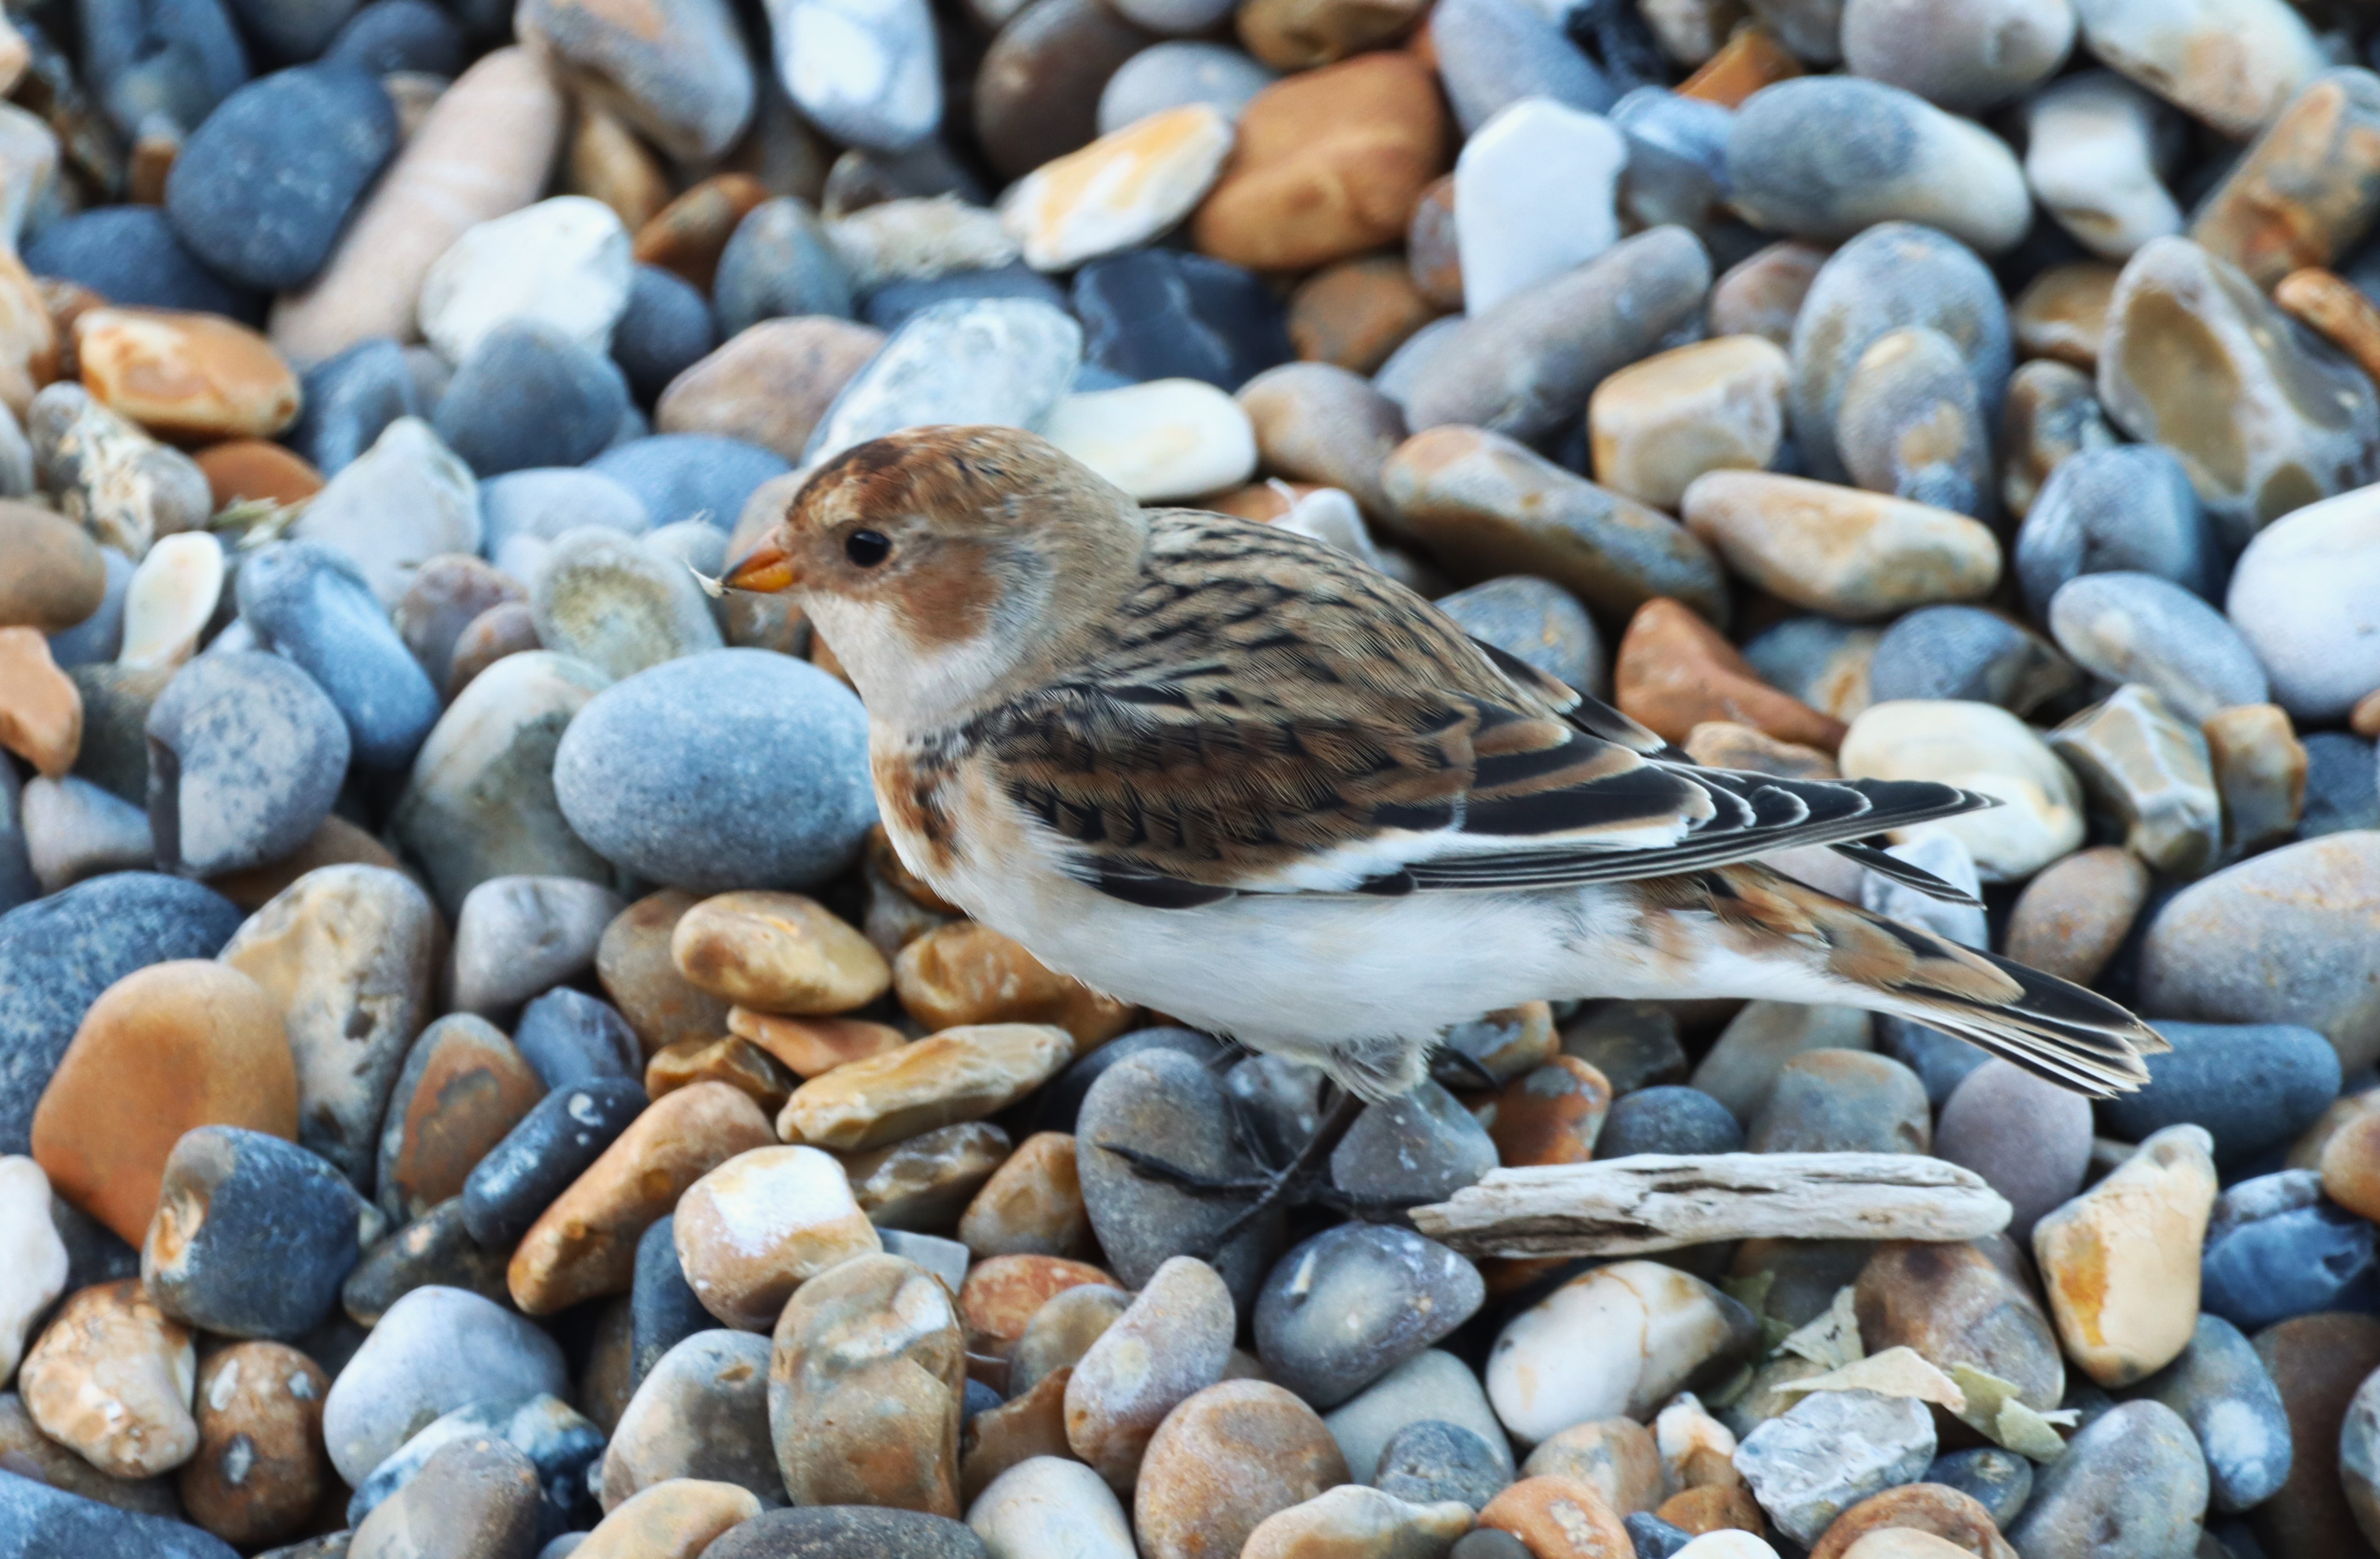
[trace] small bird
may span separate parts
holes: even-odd
[[[2077,986],[1849,905],[1755,862],[1769,852],[1822,843],[1930,892],[1957,891],[1860,840],[1996,803],[1946,784],[1797,780],[1703,768],[1633,719],[1465,633],[1427,600],[1330,545],[1259,523],[1185,509],[1149,509],[1033,433],[999,427],[923,427],[859,445],[820,467],[726,586],[793,594],[864,698],[880,813],[899,859],[939,894],[1086,984],[1261,1050],[1317,1065],[1345,1090],[1342,1107],[1297,1162],[1308,1171],[1361,1106],[1417,1086],[1444,1029],[1486,1011],[1536,999],[1731,997],[1849,1005],[1931,1024],[2089,1096],[2137,1089],[2164,1041],[2119,1005]]]

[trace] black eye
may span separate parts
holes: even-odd
[[[844,541],[844,550],[847,557],[855,566],[864,568],[871,568],[885,561],[892,549],[892,542],[880,532],[863,529],[853,532]]]

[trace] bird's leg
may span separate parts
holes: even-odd
[[[1289,1165],[1267,1176],[1255,1200],[1205,1243],[1208,1254],[1220,1250],[1257,1220],[1276,1208],[1291,1208],[1327,1198],[1330,1177],[1329,1160],[1367,1106],[1366,1102],[1354,1092],[1341,1091],[1319,1126]]]
[[[1442,1043],[1432,1050],[1428,1061],[1433,1071],[1439,1066],[1446,1066],[1476,1079],[1480,1087],[1489,1091],[1499,1090],[1503,1085],[1502,1081],[1478,1058],[1454,1045]]]

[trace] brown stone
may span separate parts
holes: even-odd
[[[1387,517],[1390,513],[1379,482],[1385,460],[1408,435],[1403,415],[1399,407],[1355,372],[1324,363],[1297,363],[1271,369],[1250,379],[1234,397],[1250,420],[1265,468],[1279,476],[1340,488],[1370,515]]]
[[[392,611],[392,619],[405,643],[431,676],[433,686],[444,687],[452,668],[456,646],[465,629],[480,615],[504,603],[527,601],[526,586],[473,554],[442,554],[424,559]]]
[[[845,1260],[881,1249],[876,1231],[854,1200],[850,1184],[833,1157],[808,1147],[764,1147],[739,1154],[698,1179],[676,1204],[674,1225],[675,1248],[687,1282],[704,1307],[728,1325],[750,1332],[773,1328],[788,1298],[805,1281]]]
[[[706,1174],[741,1152],[774,1144],[766,1119],[747,1096],[725,1084],[704,1081],[656,1100],[540,1217],[516,1248],[506,1275],[515,1303],[529,1316],[550,1314],[588,1298],[627,1291],[633,1274],[637,1244],[646,1229],[675,1207],[681,1195]]]
[[[1097,104],[1107,79],[1130,57],[1157,40],[1098,0],[1038,0],[1020,6],[1000,0],[998,12],[1006,18],[977,70],[974,96],[975,129],[986,159],[1003,179],[1014,179],[1096,139]]]
[[[1010,1023],[954,1028],[883,1054],[846,1064],[802,1084],[777,1117],[781,1138],[846,1151],[880,1146],[958,1122],[984,1118],[1024,1098],[1075,1057],[1076,1047],[1064,1030],[1048,1025]]]
[[[1707,307],[1709,328],[1714,336],[1751,335],[1764,337],[1780,347],[1790,347],[1793,327],[1808,291],[1830,252],[1826,247],[1800,240],[1782,240],[1761,249],[1724,272],[1713,285]]]
[[[978,1413],[964,1430],[961,1455],[961,1491],[964,1503],[970,1507],[987,1486],[1002,1473],[1034,1456],[1073,1458],[1064,1421],[1064,1397],[1074,1371],[1070,1365],[1054,1370],[999,1407]]]
[[[1683,1490],[1664,1501],[1655,1512],[1657,1517],[1696,1536],[1729,1529],[1760,1535],[1767,1526],[1760,1507],[1749,1490],[1742,1485],[1703,1484]]]
[[[1707,767],[1767,773],[1787,778],[1832,780],[1840,777],[1840,769],[1828,754],[1815,748],[1778,740],[1748,725],[1728,721],[1697,722],[1688,732],[1682,745],[1693,761]]]
[[[1135,1297],[1123,1289],[1100,1284],[1083,1284],[1058,1292],[1034,1311],[1021,1336],[1009,1347],[1005,1389],[1012,1397],[1024,1395],[1051,1374],[1074,1368],[1131,1307]],[[1244,1372],[1228,1369],[1222,1378],[1266,1378],[1260,1365]]]
[[[1366,376],[1376,371],[1402,342],[1442,311],[1441,306],[1424,295],[1414,279],[1411,265],[1394,255],[1347,260],[1323,268],[1299,285],[1288,299],[1287,326],[1293,347],[1300,359],[1331,364]]]
[[[1011,1151],[1010,1137],[997,1127],[982,1122],[968,1122],[943,1127],[886,1147],[840,1156],[860,1210],[879,1227],[947,1236],[971,1200]]]
[[[731,1033],[761,1049],[799,1078],[811,1078],[845,1064],[884,1054],[910,1042],[906,1034],[889,1025],[863,1019],[834,1017],[796,1017],[754,1012],[741,1007],[730,1007],[726,1023]]]
[[[1775,458],[1786,432],[1785,403],[1791,371],[1785,352],[1764,335],[1747,334],[1715,337],[1656,354],[1609,375],[1595,388],[1588,402],[1587,421],[1594,476],[1600,484],[1652,506],[1674,512],[1693,480],[1711,469],[1764,470]]]
[[[0,747],[26,760],[44,777],[61,778],[72,770],[81,741],[83,706],[76,684],[56,666],[45,634],[32,627],[0,627]]]
[[[164,310],[110,307],[85,311],[75,321],[75,338],[81,382],[101,402],[162,436],[209,439],[268,436],[280,432],[297,418],[300,399],[297,376],[262,335],[219,315]]]
[[[1229,491],[1203,501],[1212,511],[1261,523],[1272,523],[1286,516],[1299,500],[1320,488],[1316,484],[1290,482],[1276,478]]]
[[[455,1013],[436,1020],[415,1041],[391,1095],[381,1140],[376,1195],[382,1209],[398,1219],[419,1218],[442,1202],[460,1195],[470,1171],[543,1097],[547,1087],[503,1032],[477,1015]]]
[[[2033,878],[2016,901],[2008,930],[2007,955],[2011,960],[2079,984],[2089,985],[2119,949],[2147,897],[2151,874],[2139,859],[2119,846],[2103,846],[2080,850],[2051,864]]]
[[[481,671],[508,655],[537,650],[542,646],[529,608],[524,600],[498,603],[471,620],[456,637],[445,685],[445,696],[450,703]]]
[[[2380,1114],[2367,1109],[2350,1114],[2328,1134],[2317,1160],[2325,1197],[2361,1217],[2373,1218],[2373,1209],[2380,1209]]]
[[[98,609],[105,596],[106,573],[100,549],[82,528],[47,509],[15,500],[0,500],[0,627],[22,627],[53,633],[80,624]]]
[[[589,196],[610,207],[631,233],[640,233],[672,200],[672,183],[661,160],[622,118],[604,107],[581,98],[565,151],[562,184],[565,192]]]
[[[710,1041],[689,1040],[677,1041],[652,1054],[646,1066],[645,1082],[648,1096],[654,1098],[700,1081],[722,1081],[747,1094],[765,1113],[772,1115],[789,1097],[797,1080],[771,1054],[747,1040],[732,1034]]]
[[[2366,740],[2380,739],[2380,689],[2366,695],[2355,704],[2349,717],[2350,729]]]
[[[742,439],[799,463],[815,426],[844,386],[883,344],[884,333],[861,323],[823,315],[765,320],[753,324],[680,373],[662,393],[653,413],[657,433],[708,433]]]
[[[1763,682],[1732,644],[1698,615],[1677,601],[1658,597],[1646,602],[1631,619],[1619,649],[1613,678],[1619,708],[1670,740],[1681,740],[1705,721],[1727,721],[1748,726],[1770,737],[1831,753],[1840,746],[1848,727]]]
[[[673,1479],[650,1486],[617,1506],[570,1553],[584,1559],[694,1559],[729,1529],[762,1512],[761,1501],[750,1491],[732,1483],[692,1479]]]
[[[1192,218],[1190,233],[1198,250],[1258,270],[1304,270],[1394,242],[1405,233],[1424,185],[1444,169],[1448,152],[1446,115],[1431,75],[1408,54],[1375,53],[1302,73],[1269,86],[1249,102],[1240,119],[1238,146],[1220,180]]]
[[[883,994],[892,983],[892,971],[863,935],[811,899],[787,893],[737,890],[696,903],[677,920],[672,934],[671,955],[677,972],[698,988],[722,999],[754,1010],[808,1016],[834,1015],[863,1005]]]
[[[1961,1491],[1939,1483],[1919,1482],[1889,1488],[1845,1509],[1828,1528],[1811,1552],[1809,1559],[1845,1559],[1852,1547],[1873,1531],[1901,1529],[1917,1530],[1943,1540],[1978,1559],[2019,1559],[2015,1550],[2001,1535],[1989,1512],[1980,1502]]]
[[[1134,1494],[1133,1517],[1144,1559],[1212,1559],[1236,1554],[1265,1518],[1349,1480],[1344,1456],[1318,1414],[1290,1392],[1266,1382],[1229,1381],[1201,1390],[1176,1407],[1150,1439]]]
[[[0,246],[0,401],[22,422],[37,389],[54,381],[62,371],[59,329],[49,298],[9,246]]]
[[[968,1352],[1006,1359],[1038,1309],[1055,1295],[1082,1285],[1114,1285],[1115,1280],[1100,1268],[1083,1261],[1037,1255],[1006,1255],[978,1261],[970,1269],[958,1295],[959,1313],[965,1326]]]
[[[1446,173],[1424,186],[1408,224],[1406,240],[1408,275],[1420,296],[1441,310],[1460,311],[1463,306],[1463,288],[1454,207],[1454,178]]]
[[[2380,89],[2361,70],[2329,70],[2311,79],[2289,99],[2199,208],[2188,232],[2192,241],[2238,266],[2262,287],[2271,288],[2294,270],[2333,264],[2362,239],[2380,210]]]
[[[2279,1392],[2294,1447],[2307,1448],[2293,1456],[2286,1481],[2249,1517],[2267,1553],[2275,1555],[2356,1555],[2362,1552],[2360,1530],[2344,1492],[2338,1457],[2326,1449],[2338,1445],[2348,1411],[2359,1387],[2380,1365],[2380,1320],[2359,1313],[2328,1310],[2279,1321],[2257,1334],[2252,1340],[2258,1356]]]
[[[2001,496],[2010,514],[2020,518],[2027,513],[2056,466],[2082,449],[2111,446],[2118,441],[2098,401],[2093,379],[2070,365],[2049,359],[2035,359],[2021,364],[2010,379],[1998,445],[2001,453]]]
[[[1243,43],[1255,57],[1278,72],[1304,71],[1392,43],[1410,31],[1427,6],[1417,0],[1250,0],[1237,10],[1234,26]]]
[[[298,1080],[280,1006],[255,980],[227,966],[209,961],[181,960],[149,966],[115,982],[91,1005],[34,1110],[30,1149],[59,1195],[93,1215],[130,1244],[140,1245],[155,1210],[166,1158],[185,1130],[202,1125],[236,1125],[294,1141],[298,1133]]]
[[[358,826],[333,813],[292,854],[280,860],[208,879],[208,885],[247,911],[253,912],[284,892],[304,875],[325,866],[361,865],[398,871],[401,863],[378,839]]]
[[[2290,273],[2275,287],[2274,300],[2284,310],[2352,359],[2369,375],[2380,377],[2380,310],[2350,282],[2327,270],[2313,266]]]
[[[320,1365],[292,1346],[270,1341],[248,1341],[212,1354],[199,1373],[195,1396],[198,1450],[178,1474],[179,1493],[191,1521],[229,1542],[251,1547],[298,1535],[324,1492],[333,1483],[322,1442],[322,1413],[332,1378]]]
[[[199,450],[193,457],[206,479],[217,511],[237,503],[263,501],[290,506],[303,502],[322,489],[325,478],[305,459],[285,446],[261,438],[236,438]]]
[[[892,970],[892,987],[905,1010],[929,1029],[943,1029],[970,1025],[1046,1024],[1067,1030],[1085,1052],[1125,1030],[1137,1009],[1046,968],[1017,942],[978,922],[962,920],[934,930],[904,947]]]
[[[1539,1475],[1524,1478],[1496,1495],[1478,1514],[1481,1528],[1509,1532],[1525,1543],[1534,1559],[1633,1559],[1634,1550],[1619,1516],[1592,1485],[1565,1477]]]
[[[948,1291],[926,1271],[901,1258],[872,1254],[848,1261],[804,1285],[786,1306],[775,1330],[770,1373],[770,1423],[785,1489],[795,1504],[864,1504],[925,1511],[954,1518],[959,1515],[959,1441],[966,1358],[960,1325]]]
[[[1588,1163],[1613,1095],[1611,1084],[1596,1066],[1572,1056],[1559,1054],[1509,1083],[1484,1106],[1474,1108],[1496,1145],[1499,1163],[1505,1167]]]
[[[1945,1372],[1961,1363],[1973,1365],[2018,1387],[2018,1398],[2039,1412],[2057,1407],[2065,1391],[2065,1371],[2055,1332],[2023,1273],[2022,1259],[2013,1243],[1996,1236],[1985,1240],[1964,1243],[1884,1242],[1876,1247],[1855,1285],[1855,1305],[1862,1338],[1871,1354],[1904,1345]]]
[[[42,1432],[73,1449],[103,1472],[124,1479],[150,1478],[182,1466],[199,1450],[199,1430],[189,1409],[196,1371],[191,1330],[160,1312],[136,1278],[83,1288],[69,1296],[22,1363],[18,1383],[27,1407]]]
[[[697,987],[677,970],[671,952],[675,925],[698,900],[696,895],[678,889],[663,889],[634,902],[609,924],[598,944],[595,968],[603,991],[638,1036],[648,1054],[685,1040],[708,1041],[727,1030],[729,1003]]]
[[[1765,27],[1751,25],[1738,28],[1726,43],[1676,89],[1681,95],[1696,98],[1734,109],[1761,88],[1803,74],[1801,62]]]
[[[2064,361],[2088,371],[2095,371],[2105,331],[2107,310],[2120,271],[2117,266],[2098,262],[2080,262],[2050,267],[2040,274],[2021,293],[2010,309],[2010,324],[2021,359],[2047,358]]]
[[[77,1453],[42,1432],[18,1395],[11,1392],[0,1395],[0,1469],[40,1481],[72,1494],[138,1514],[180,1519],[184,1514],[171,1476],[144,1479],[120,1478],[103,1472]]]
[[[1075,1138],[1063,1132],[1040,1132],[1027,1138],[991,1175],[958,1220],[957,1236],[978,1259],[1019,1254],[1080,1258],[1093,1250],[1090,1225],[1078,1175]]]
[[[743,218],[770,197],[768,189],[757,179],[745,173],[730,172],[712,176],[690,187],[636,228],[632,254],[635,261],[674,272],[709,297],[722,251]]]

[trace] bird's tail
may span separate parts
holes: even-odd
[[[1787,986],[1811,993],[1788,999],[1835,1002],[1912,1019],[1973,1042],[2074,1092],[2103,1098],[2134,1090],[2150,1080],[2142,1056],[2170,1049],[2164,1040],[2121,1005],[2078,985],[1857,907],[1762,866],[1748,863],[1659,881],[1682,887],[1705,902],[1670,907],[1707,910],[1731,960],[1755,957],[1773,966],[1781,955],[1794,961]]]

